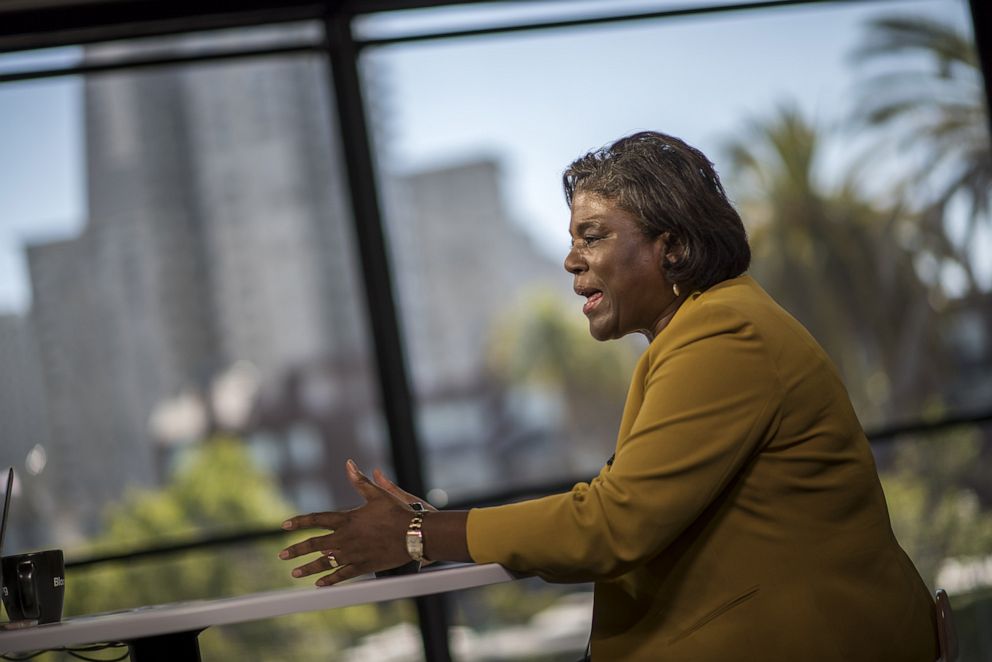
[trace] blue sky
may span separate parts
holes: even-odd
[[[550,246],[565,241],[566,211],[560,193],[559,174],[570,161],[582,153],[638,129],[656,129],[677,135],[704,150],[719,166],[723,146],[738,134],[748,119],[765,117],[782,103],[796,103],[823,128],[834,125],[849,112],[854,95],[855,67],[848,56],[863,37],[865,20],[882,12],[925,13],[963,24],[968,20],[963,2],[925,1],[851,4],[840,8],[835,4],[695,18],[591,28],[570,32],[549,32],[386,48],[368,58],[385,70],[385,80],[393,100],[388,144],[401,167],[420,168],[440,161],[456,161],[478,152],[498,155],[505,161],[507,190],[516,215],[534,229],[538,239]],[[847,137],[827,157],[828,168],[843,168],[853,146]]]
[[[363,62],[376,81],[367,94],[386,110],[382,137],[391,171],[402,172],[484,156],[500,159],[507,202],[514,216],[549,254],[563,253],[568,219],[558,184],[561,171],[575,156],[635,130],[649,128],[672,133],[703,149],[721,167],[722,147],[739,133],[749,118],[767,117],[780,103],[796,103],[823,128],[836,124],[850,111],[856,70],[848,55],[862,37],[865,19],[880,13],[923,13],[967,25],[967,4],[961,0],[910,0],[902,2],[831,3],[779,10],[587,28],[393,46],[370,51]],[[27,240],[76,234],[86,220],[80,82],[76,77],[0,85],[0,311],[24,310],[30,298],[21,246]],[[825,177],[843,171],[854,155],[855,141],[839,136],[826,158]],[[377,20],[380,28],[395,27],[410,17]]]
[[[30,238],[69,234],[81,227],[85,213],[82,164],[82,138],[80,129],[81,87],[78,80],[67,80],[14,83],[0,86],[0,312],[23,309],[28,299],[27,269],[22,253],[22,243]]]

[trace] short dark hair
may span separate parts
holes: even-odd
[[[575,160],[563,173],[563,184],[566,200],[570,208],[578,192],[598,194],[636,216],[646,234],[653,238],[669,232],[671,242],[682,247],[681,258],[665,265],[668,280],[679,285],[683,291],[704,290],[721,281],[739,276],[747,270],[750,262],[750,250],[741,218],[728,199],[713,165],[703,153],[679,139],[662,133],[645,131],[622,138],[611,145],[589,153]]]

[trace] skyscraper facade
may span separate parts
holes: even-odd
[[[106,505],[122,498],[128,486],[154,487],[167,477],[177,450],[210,435],[213,386],[231,366],[250,365],[260,383],[251,418],[238,431],[298,505],[317,508],[352,498],[345,481],[335,480],[345,457],[385,462],[385,432],[378,409],[351,216],[328,93],[326,64],[319,58],[290,56],[89,75],[83,87],[88,220],[80,237],[28,247],[33,297],[28,329],[36,345],[50,462],[44,473],[67,524],[60,529],[60,542],[86,537],[99,529]],[[568,283],[559,266],[538,252],[524,232],[508,218],[495,159],[481,158],[398,177],[384,187],[393,201],[386,219],[409,364],[426,420],[439,404],[474,402],[484,383],[483,349],[494,322],[535,282]],[[461,423],[444,427],[456,450],[430,424],[423,427],[427,451],[451,453],[452,461],[433,464],[454,474],[485,463],[485,422],[467,426]],[[87,56],[97,62],[128,46],[91,46]],[[203,422],[175,403],[191,399],[204,405]],[[163,417],[184,419],[161,425]]]

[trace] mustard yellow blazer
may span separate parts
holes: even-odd
[[[614,462],[589,483],[579,483],[568,493],[505,506],[471,510],[468,519],[468,547],[475,562],[494,562],[556,582],[596,582],[591,646],[593,660],[935,661],[937,652],[932,598],[914,566],[895,540],[873,458],[844,386],[828,357],[802,326],[746,275],[692,295],[650,345],[635,369],[619,432]]]

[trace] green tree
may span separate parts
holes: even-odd
[[[243,444],[236,439],[217,438],[198,445],[183,456],[172,480],[161,490],[133,490],[108,513],[106,531],[94,540],[88,552],[111,551],[173,539],[185,539],[199,534],[270,527],[274,530],[295,509],[283,500],[272,481],[254,465]],[[309,585],[289,577],[291,565],[277,558],[278,549],[310,535],[304,532],[263,542],[177,554],[162,561],[126,561],[68,573],[65,615],[86,614],[180,601],[237,596],[254,592]],[[334,654],[367,633],[412,617],[410,605],[394,604],[379,608],[373,605],[302,614],[237,626],[208,629],[200,638],[204,659],[333,659]]]
[[[946,335],[957,307],[983,311],[985,338],[992,325],[988,295],[976,279],[973,242],[982,223],[989,223],[989,146],[980,75],[973,47],[965,37],[946,26],[920,19],[891,17],[872,22],[868,43],[856,55],[861,71],[868,71],[856,125],[886,162],[865,159],[848,167],[847,176],[833,186],[822,179],[818,170],[823,143],[833,135],[817,129],[792,106],[784,106],[773,117],[752,122],[741,138],[731,143],[732,187],[739,192],[755,255],[754,271],[778,300],[805,322],[838,363],[864,421],[942,412],[957,367]],[[895,534],[931,587],[946,558],[985,558],[992,547],[992,516],[983,501],[988,483],[988,439],[977,425],[926,438],[903,438],[891,448],[879,447],[879,465]],[[893,170],[889,140],[894,141],[905,177],[887,190],[868,192],[859,184],[868,166]],[[966,230],[959,236],[951,229],[950,212],[963,204],[968,213]],[[948,286],[947,268],[959,268],[966,276],[966,292]],[[881,73],[865,66],[884,60],[888,69]]]
[[[904,438],[900,440],[890,469],[882,474],[882,482],[890,508],[890,514],[894,531],[901,544],[909,553],[925,581],[934,589],[941,564],[948,558],[983,558],[992,548],[992,513],[982,507],[977,488],[988,480],[988,467],[982,461],[982,430],[976,426],[967,426],[930,438]]]
[[[977,246],[981,228],[991,232],[990,199],[992,192],[992,155],[983,75],[975,45],[966,30],[942,21],[916,16],[886,15],[869,22],[863,43],[852,55],[861,77],[861,95],[854,117],[855,130],[869,129],[880,137],[874,141],[874,153],[891,160],[895,157],[910,164],[894,193],[916,212],[911,223],[905,223],[899,232],[903,245],[909,247],[931,289],[931,297],[947,329],[960,317],[980,322],[972,328],[981,335],[972,344],[988,346],[992,331],[992,295],[976,275],[976,266],[988,257]],[[940,564],[948,557],[984,557],[992,547],[992,519],[988,507],[989,492],[988,433],[979,428],[962,428],[932,439],[900,442],[893,467],[883,478],[892,509],[894,529],[928,581],[933,581]],[[964,287],[948,287],[946,272],[963,274]],[[950,226],[963,219],[963,231],[953,233]]]
[[[980,224],[988,225],[992,190],[992,160],[982,70],[972,39],[960,29],[937,20],[908,16],[884,16],[870,22],[866,38],[853,57],[864,73],[861,98],[856,114],[857,125],[883,130],[882,135],[895,142],[895,150],[915,158],[916,167],[909,172],[903,183],[905,190],[916,192],[913,201],[921,210],[918,242],[940,260],[953,262],[967,275],[970,292],[981,290],[973,269],[974,256],[969,252]],[[967,205],[967,225],[960,241],[950,241],[944,227],[949,207],[956,200]]]
[[[828,135],[811,124],[794,105],[783,105],[770,117],[750,121],[736,139],[726,145],[731,168],[728,180],[749,230],[753,253],[752,272],[779,302],[810,329],[839,366],[863,420],[888,419],[896,412],[921,410],[943,371],[933,310],[928,301],[928,286],[919,279],[913,264],[913,254],[894,239],[899,227],[908,221],[905,208],[884,206],[870,199],[859,189],[859,170],[852,166],[843,180],[831,186],[823,182],[820,172],[824,140]]]

